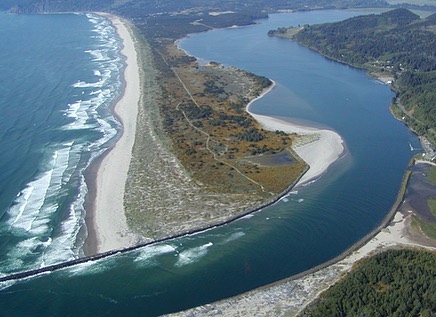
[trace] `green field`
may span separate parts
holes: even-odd
[[[418,226],[426,236],[432,239],[436,239],[436,223],[434,222],[430,222],[421,220],[420,218],[416,216],[412,216],[412,227],[416,228],[417,230]]]
[[[436,216],[436,199],[429,199],[428,202],[428,206],[429,204],[430,211],[435,218]]]
[[[427,176],[426,178],[429,183],[435,186],[436,186],[436,167],[433,166],[427,170]]]

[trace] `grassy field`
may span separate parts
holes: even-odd
[[[420,218],[414,215],[412,217],[412,227],[416,228],[416,229],[420,228],[425,235],[430,238],[436,240],[436,222],[430,222],[421,220]]]
[[[430,211],[435,218],[436,216],[436,199],[429,199],[428,202],[428,206],[429,204]]]
[[[434,218],[434,221],[421,219],[417,214],[412,217],[412,226],[419,231],[419,229],[428,237],[436,240],[436,194],[435,197],[428,198],[427,202],[430,211]],[[436,167],[431,167],[427,169],[427,174],[425,179],[433,186],[436,186]]]
[[[427,170],[427,176],[426,178],[429,182],[431,184],[435,186],[436,186],[436,167],[432,167]]]

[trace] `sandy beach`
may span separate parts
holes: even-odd
[[[113,148],[103,158],[98,169],[96,177],[96,188],[94,208],[92,217],[94,234],[96,239],[94,248],[98,253],[133,245],[137,239],[129,230],[124,211],[124,201],[125,183],[127,178],[135,136],[138,105],[140,98],[140,78],[135,48],[133,39],[126,24],[117,17],[106,14],[100,14],[110,19],[123,43],[124,47],[121,52],[126,58],[126,66],[124,71],[125,89],[123,94],[115,106],[114,111],[122,125],[122,135]]]
[[[273,131],[280,130],[290,134],[295,133],[303,137],[297,142],[293,144],[292,148],[310,167],[297,184],[296,186],[302,185],[320,177],[327,170],[329,166],[341,157],[345,151],[344,142],[340,135],[333,131],[324,129],[320,129],[294,124],[283,120],[268,116],[251,113],[249,109],[251,104],[255,101],[271,91],[276,86],[273,81],[273,85],[262,94],[247,105],[246,110],[252,117],[262,125],[265,129]]]

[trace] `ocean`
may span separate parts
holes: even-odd
[[[122,87],[120,74],[123,66],[123,59],[119,53],[121,43],[109,21],[96,15],[78,15],[72,14],[31,16],[0,13],[0,39],[3,48],[0,52],[0,110],[3,115],[0,124],[0,146],[2,150],[0,157],[0,273],[4,274],[36,268],[76,258],[83,255],[82,249],[87,230],[84,221],[84,205],[87,192],[84,171],[113,141],[120,126],[109,109],[120,94]]]
[[[394,202],[405,170],[412,155],[409,144],[420,149],[418,139],[403,124],[392,117],[388,109],[393,94],[388,86],[368,77],[364,71],[333,62],[292,42],[268,37],[266,31],[284,26],[342,20],[358,13],[330,10],[278,14],[249,27],[224,29],[193,35],[180,42],[181,47],[204,61],[211,60],[238,67],[273,79],[278,84],[272,92],[252,105],[251,111],[334,130],[341,134],[346,143],[347,155],[334,164],[321,178],[306,186],[297,188],[276,204],[228,225],[125,253],[22,279],[0,283],[0,306],[2,314],[9,316],[119,316],[154,316],[184,309],[229,297],[310,269],[342,253],[379,224]],[[85,168],[115,140],[119,126],[111,114],[110,108],[122,89],[120,74],[124,62],[118,54],[120,43],[107,20],[91,15],[14,16],[3,13],[0,17],[0,39],[8,44],[2,53],[1,107],[4,115],[1,120],[1,168],[0,271],[2,276],[83,256],[83,239],[86,235],[83,206],[87,191],[84,180]]]

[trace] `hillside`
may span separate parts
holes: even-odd
[[[376,15],[359,16],[339,22],[312,26],[306,25],[298,31],[291,35],[292,39],[303,45],[315,50],[332,59],[351,65],[370,70],[375,76],[391,78],[395,81],[393,87],[398,94],[396,100],[395,114],[406,122],[417,133],[426,137],[434,144],[436,144],[436,58],[435,54],[436,40],[436,13],[424,19],[406,9],[397,9]],[[285,28],[268,33],[272,35],[285,36],[289,31]]]
[[[182,12],[186,14],[190,11],[199,11],[204,10],[224,12],[227,11],[234,11],[239,12],[253,10],[269,12],[281,10],[298,10],[361,7],[387,7],[387,2],[383,0],[292,0],[254,0],[250,1],[218,0],[187,0],[183,1],[161,0],[52,0],[5,0],[0,3],[0,10],[7,10],[13,7],[17,8],[22,12],[28,12],[69,11],[73,10],[77,11],[94,10],[110,10],[128,16],[149,16],[155,14]]]

